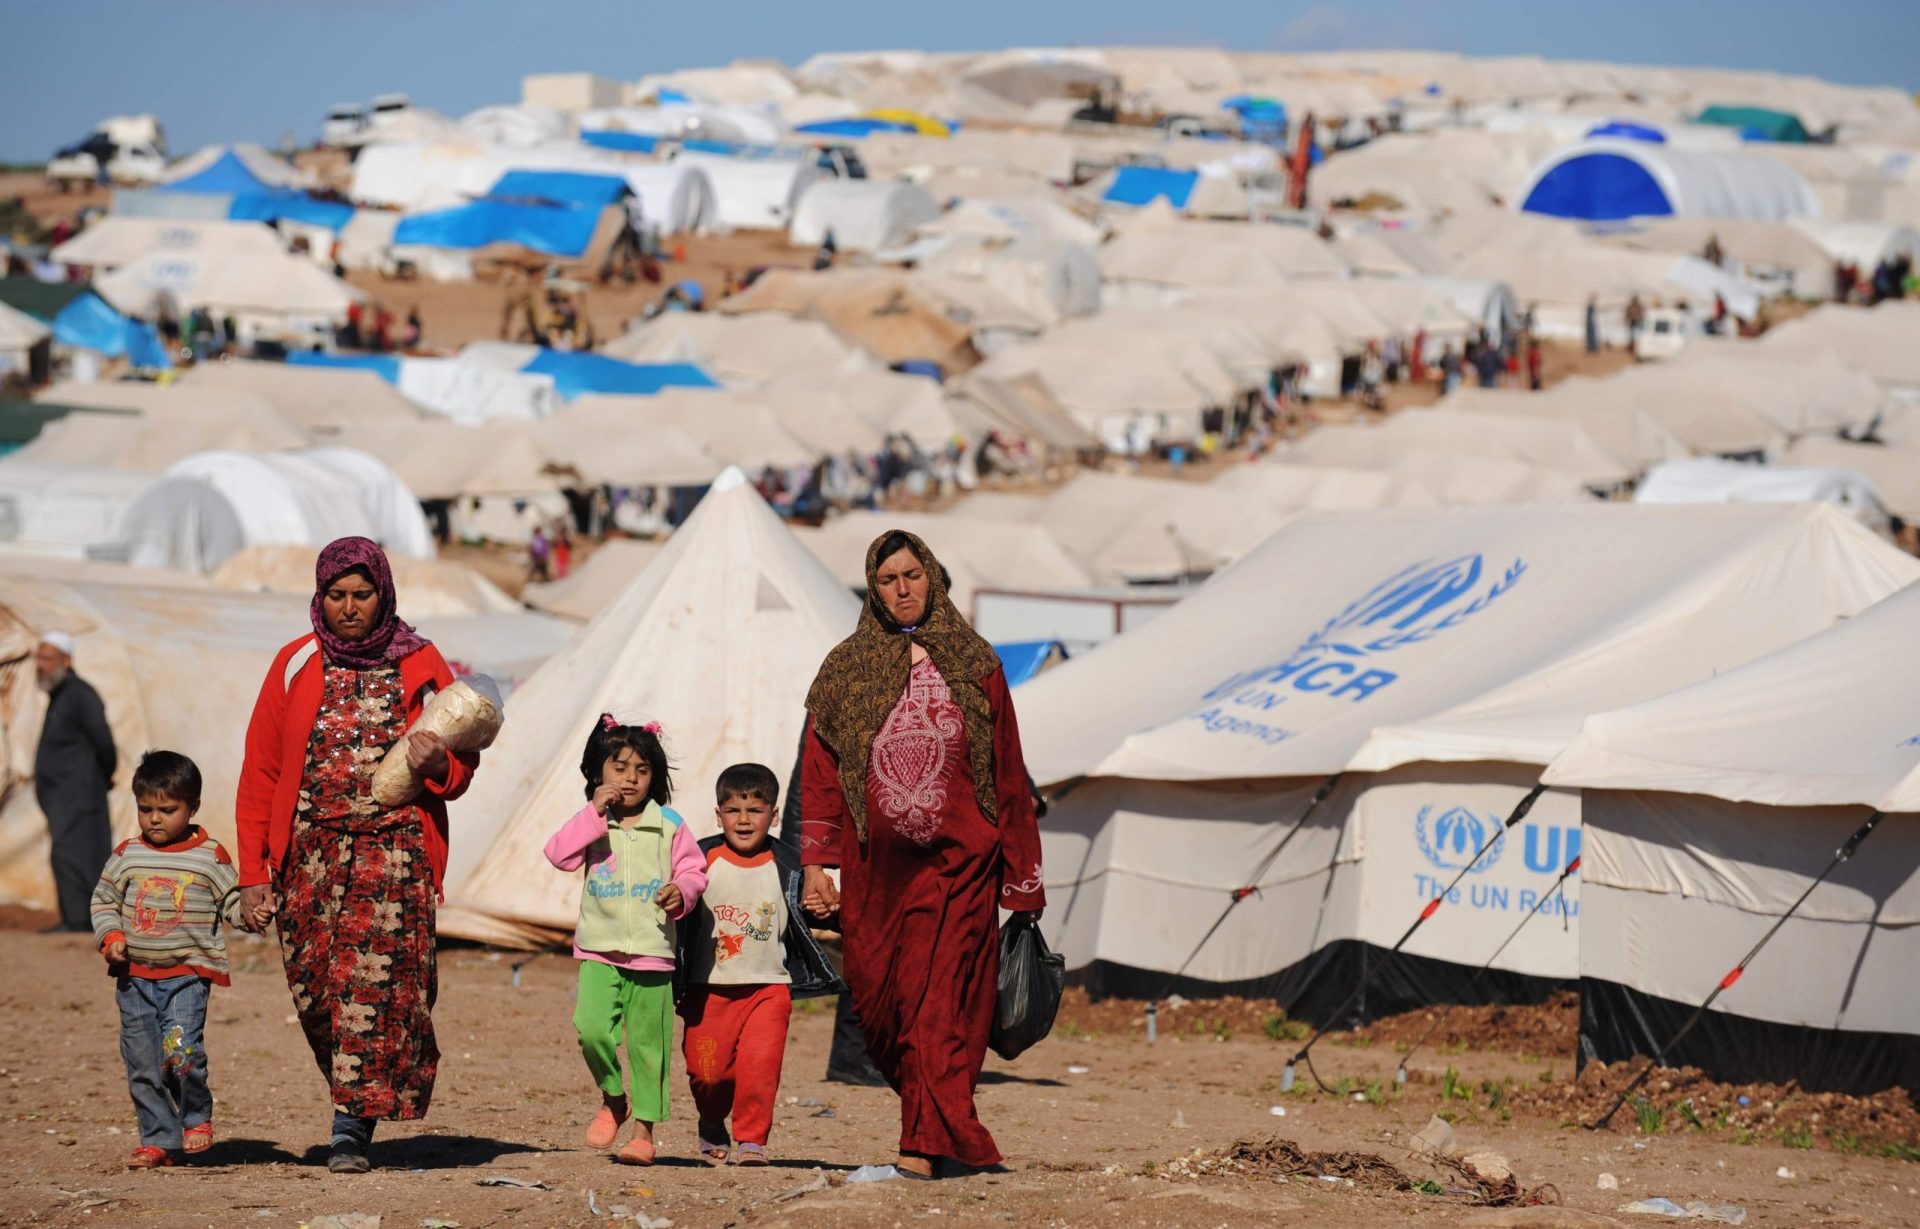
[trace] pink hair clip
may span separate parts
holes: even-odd
[[[611,714],[603,713],[601,719],[601,724],[604,730],[610,732],[619,728],[619,724]]]
[[[644,724],[641,729],[658,739],[663,733],[662,725],[659,722],[655,721]]]

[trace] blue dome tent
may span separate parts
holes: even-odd
[[[1819,204],[1807,182],[1794,169],[1775,159],[1738,151],[1692,150],[1640,140],[1611,138],[1585,141],[1553,154],[1536,168],[1518,194],[1521,211],[1584,221],[1615,221],[1639,217],[1681,216],[1742,218],[1764,222],[1819,215]]]

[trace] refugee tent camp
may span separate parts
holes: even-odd
[[[589,726],[605,711],[626,722],[660,721],[688,820],[701,835],[712,831],[711,815],[699,803],[723,766],[787,753],[799,745],[804,698],[818,663],[854,626],[860,603],[807,552],[736,469],[722,474],[690,518],[619,597],[515,692],[510,720],[467,798],[465,840],[455,843],[446,879],[448,904],[440,916],[441,933],[516,946],[540,945],[572,926],[577,914],[578,878],[548,868],[539,852],[557,820],[578,810],[584,799],[577,760]],[[790,760],[770,764],[784,779]]]
[[[1359,1009],[1368,1016],[1457,997],[1462,970],[1480,965],[1579,851],[1579,797],[1561,789],[1538,795],[1522,828],[1501,829],[1590,711],[1663,693],[1827,628],[1920,576],[1920,565],[1830,509],[1813,506],[1650,507],[1598,505],[1304,514],[1161,617],[1024,686],[1020,708],[1030,770],[1056,800],[1043,827],[1049,877],[1048,935],[1095,990],[1155,996],[1184,979],[1211,990],[1276,994],[1293,1014],[1323,1018],[1352,986],[1376,974]],[[1577,975],[1577,884],[1567,884],[1566,925],[1533,927],[1508,948],[1482,992],[1524,996]],[[1378,958],[1421,907],[1466,866],[1476,867],[1389,971]],[[1306,583],[1325,600],[1273,602]],[[1326,783],[1330,796],[1309,814],[1308,799]],[[1177,868],[1163,854],[1173,844],[1185,851]]]
[[[933,198],[917,185],[900,181],[824,179],[814,182],[798,199],[789,228],[790,241],[798,246],[818,247],[831,232],[838,249],[850,252],[878,252],[901,244],[918,228],[939,216],[940,210]]]
[[[1580,788],[1584,831],[1581,933],[1581,1053],[1605,1062],[1656,1051],[1777,920],[1782,927],[1666,1061],[1698,1066],[1727,1081],[1793,1081],[1806,1090],[1870,1091],[1920,1082],[1920,1036],[1907,981],[1920,935],[1920,887],[1911,874],[1920,852],[1920,729],[1911,704],[1920,680],[1911,644],[1920,620],[1920,586],[1910,585],[1835,627],[1716,677],[1629,707],[1595,713],[1546,771],[1555,788]],[[1785,917],[1870,813],[1885,815],[1854,856]]]
[[[1819,215],[1819,205],[1805,179],[1785,164],[1757,153],[1682,148],[1636,140],[1602,139],[1580,143],[1555,153],[1533,171],[1516,196],[1523,211],[1594,222],[1671,215],[1778,220]]]

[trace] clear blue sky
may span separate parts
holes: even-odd
[[[395,89],[454,116],[483,104],[516,101],[523,73],[585,70],[628,81],[650,72],[758,57],[797,63],[817,51],[898,48],[937,50],[1101,43],[1213,45],[1252,50],[1403,47],[1661,64],[1710,65],[1805,73],[1846,82],[1920,88],[1920,0],[1281,0],[885,0],[730,0],[666,3],[659,0],[0,0],[0,160],[34,161],[83,136],[104,115],[148,111],[160,116],[176,154],[219,139],[276,143],[287,129],[311,141],[327,106]]]

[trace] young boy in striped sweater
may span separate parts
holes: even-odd
[[[127,1162],[128,1168],[149,1169],[171,1165],[173,1151],[202,1152],[214,1142],[206,1054],[202,1039],[211,984],[230,984],[221,919],[238,920],[237,872],[226,850],[192,821],[200,805],[202,782],[198,767],[186,756],[164,750],[144,754],[132,781],[141,831],[114,849],[92,897],[92,927],[115,984],[121,1019],[121,1047],[141,1140]]]

